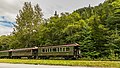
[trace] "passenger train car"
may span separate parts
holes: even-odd
[[[0,51],[0,58],[20,58],[25,57],[29,59],[32,58],[37,59],[41,58],[39,59],[48,59],[52,57],[60,57],[66,59],[76,59],[80,58],[80,54],[81,56],[80,51],[80,46],[77,44],[65,44],[67,45],[63,45],[51,46],[44,46],[29,48],[15,49],[14,49],[2,51]]]

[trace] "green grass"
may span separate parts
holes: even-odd
[[[0,63],[14,63],[27,64],[35,64],[48,65],[58,65],[71,66],[83,66],[96,67],[113,67],[120,68],[120,61],[90,61],[76,60],[41,60],[27,59],[0,59]]]

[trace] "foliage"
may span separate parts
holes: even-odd
[[[100,58],[109,59],[120,59],[120,1],[118,0],[106,0],[105,2],[100,4],[97,6],[91,7],[91,5],[90,5],[87,7],[81,8],[71,13],[67,13],[67,12],[59,14],[58,15],[56,10],[55,13],[55,14],[49,18],[47,19],[43,19],[42,17],[43,15],[40,8],[38,4],[36,6],[32,7],[31,3],[27,2],[25,2],[23,7],[21,11],[20,9],[19,15],[17,15],[16,21],[15,30],[12,35],[8,36],[1,36],[0,39],[0,48],[1,50],[14,48],[31,47],[38,46],[51,45],[68,44],[72,43],[76,43],[80,44],[81,48],[81,53],[83,58],[87,58],[96,59]]]
[[[36,40],[32,38],[35,37],[35,33],[37,32],[37,29],[42,22],[42,18],[43,14],[41,13],[41,9],[38,4],[35,6],[34,5],[34,10],[30,2],[25,2],[22,11],[21,9],[18,16],[17,14],[16,23],[18,25],[15,25],[15,29],[14,34],[15,32],[14,36],[15,35],[17,39],[20,43],[21,46],[19,47],[32,47],[36,45],[35,42]]]

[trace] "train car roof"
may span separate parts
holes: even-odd
[[[4,51],[0,51],[1,52],[9,52],[11,50],[2,50]]]
[[[69,46],[79,46],[79,44],[67,44],[63,45],[59,45],[49,46],[40,46],[39,48],[41,47],[56,47]],[[38,49],[38,48],[39,47],[34,47],[30,48],[25,48],[17,49],[13,49],[10,51],[16,51],[29,50]]]
[[[16,51],[29,50],[38,49],[38,48],[39,47],[34,47],[30,48],[26,48],[16,49],[7,50],[1,51],[0,52],[5,52]],[[68,44],[62,45],[58,45],[46,46],[40,46],[39,48],[41,47],[58,47],[71,46],[79,46],[79,44],[75,43],[77,44]]]
[[[67,46],[65,47],[70,46],[79,46],[79,44],[75,43],[77,44],[68,44],[62,45],[58,45],[46,46],[39,46],[42,47],[62,47]]]
[[[38,47],[33,47],[31,48],[27,48],[15,49],[10,50],[12,51],[17,51],[28,50],[38,49]]]

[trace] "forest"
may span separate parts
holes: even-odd
[[[47,19],[43,18],[43,15],[42,10],[39,6],[38,4],[33,7],[31,3],[32,2],[25,2],[23,7],[19,12],[19,13],[16,17],[16,23],[14,26],[14,30],[12,33],[12,34],[5,36],[6,35],[0,36],[0,50],[6,50],[20,48],[25,48],[37,46],[41,46],[50,45],[48,46],[55,45],[65,44],[78,43],[80,46],[82,58],[97,59],[116,59],[116,60],[120,59],[120,0],[105,0],[105,2],[93,7],[90,5],[87,7],[77,9],[71,13],[66,12],[60,13],[62,14],[57,14],[57,11],[55,11],[54,15]]]

